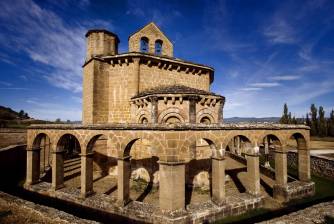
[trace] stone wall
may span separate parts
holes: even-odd
[[[26,172],[26,145],[16,145],[0,149],[0,187],[3,188],[14,186],[16,186],[19,182],[24,180]]]
[[[324,177],[330,179],[334,180],[334,159],[323,156],[317,156],[311,155],[311,173],[315,175]],[[287,156],[288,158],[288,166],[298,169],[298,156],[297,152],[288,152]]]
[[[148,53],[154,54],[155,52],[155,42],[158,40],[162,41],[162,52],[161,54],[165,56],[173,57],[173,45],[168,39],[159,29],[154,23],[150,23],[143,28],[129,37],[129,52],[140,52],[140,41],[142,37],[146,37],[149,41],[149,46]]]
[[[13,129],[1,128],[0,131],[0,148],[6,147],[12,145],[22,144],[26,144],[27,138],[27,130],[25,129]]]

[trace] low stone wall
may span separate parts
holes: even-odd
[[[329,179],[334,180],[334,159],[323,156],[317,156],[311,155],[311,173],[318,176],[324,177]],[[298,153],[296,152],[288,152],[287,156],[288,158],[288,166],[293,168],[298,169]]]
[[[18,145],[14,146],[10,146],[5,148],[0,149],[0,186],[1,188],[6,187],[16,186],[19,182],[24,180],[26,172],[26,145]]]
[[[315,193],[315,185],[313,182],[309,182],[293,181],[295,182],[288,183],[287,186],[274,185],[273,190],[273,196],[280,201],[285,202],[296,199],[301,199],[301,198],[313,196]]]
[[[26,144],[27,140],[27,130],[25,129],[18,129],[4,128],[0,128],[0,148],[6,147],[11,145]]]

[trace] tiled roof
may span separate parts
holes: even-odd
[[[141,92],[132,98],[144,97],[143,96],[158,94],[189,94],[208,95],[212,95],[221,97],[223,97],[219,95],[211,92],[198,89],[189,87],[182,85],[172,85],[168,86],[160,86],[147,90]]]

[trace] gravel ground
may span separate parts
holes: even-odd
[[[40,205],[27,201],[21,199],[11,195],[1,192],[0,193],[0,224],[28,224],[32,223],[37,224],[90,224],[96,224],[98,223],[93,221],[82,219],[77,217],[56,209]]]

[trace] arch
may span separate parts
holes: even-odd
[[[225,150],[228,146],[231,153],[236,153],[240,155],[241,155],[244,153],[252,153],[252,146],[254,145],[254,141],[251,140],[251,137],[248,136],[243,134],[237,134],[229,138],[223,143],[223,147]],[[239,148],[237,147],[241,146],[241,148]],[[237,148],[235,148],[236,146]]]
[[[159,39],[155,41],[155,54],[157,55],[161,55],[163,50],[163,41]]]
[[[216,123],[216,121],[215,117],[217,117],[217,115],[214,111],[209,108],[203,108],[196,113],[196,117],[197,123],[201,123],[201,119],[204,117],[208,117],[210,119],[211,123]]]
[[[140,52],[147,53],[149,52],[149,40],[148,38],[144,36],[145,37],[141,37],[140,42]]]
[[[43,139],[44,138],[46,137],[50,139],[50,137],[45,133],[38,133],[35,137],[33,141],[32,148],[35,149],[39,148],[40,145]]]
[[[123,172],[128,173],[126,177],[128,179],[126,184],[131,185],[130,189],[135,191],[129,191],[128,195],[132,195],[131,197],[137,201],[143,201],[149,193],[150,194],[153,187],[154,173],[159,170],[159,166],[157,162],[159,157],[154,156],[152,150],[152,146],[155,144],[151,142],[151,138],[146,138],[150,136],[138,136],[126,144],[124,151],[123,156],[127,161],[127,166],[125,167]],[[133,174],[134,170],[145,171],[146,175],[147,174],[145,178],[134,178]],[[131,156],[131,159],[125,158]]]
[[[171,107],[161,112],[158,117],[158,123],[166,123],[166,121],[169,117],[173,117],[173,116],[177,118],[183,123],[185,122],[185,120],[183,115],[179,108],[175,107]]]
[[[142,119],[145,118],[148,120],[146,121],[150,121],[151,118],[150,113],[149,111],[145,109],[142,109],[138,111],[137,112],[135,116],[136,122],[138,123],[142,123]]]
[[[292,139],[296,140],[297,144],[297,154],[296,164],[295,164],[298,170],[298,180],[303,181],[309,181],[311,178],[310,155],[309,144],[306,137],[301,133],[297,132],[290,135],[290,139]]]
[[[208,125],[213,123],[209,116],[202,116],[200,119],[200,123],[203,124],[204,124]]]
[[[64,152],[66,157],[70,158],[71,157],[77,157],[81,152],[81,145],[78,139],[75,135],[71,134],[63,134],[59,139],[57,142],[56,147],[56,151],[59,152]]]
[[[275,162],[277,158],[276,157],[276,153],[279,152],[283,152],[284,147],[282,147],[282,142],[278,136],[274,134],[268,133],[267,134],[261,135],[262,136],[258,139],[259,153],[259,161],[260,165],[263,165],[268,168],[272,167],[276,168]],[[275,173],[279,172],[276,169]],[[281,168],[279,169],[284,169],[282,168]]]
[[[289,138],[290,139],[295,139],[297,141],[297,145],[299,150],[305,150],[309,148],[309,143],[306,138],[302,133],[298,132],[291,134]]]
[[[148,122],[148,118],[144,115],[140,116],[140,117],[138,121],[138,123],[143,124],[147,124]]]
[[[181,123],[181,120],[182,118],[176,114],[175,115],[171,115],[164,119],[164,123],[169,124]]]
[[[51,181],[51,169],[52,161],[51,144],[50,137],[45,133],[40,133],[38,134],[37,134],[33,141],[32,148],[37,150],[39,161],[38,160],[39,166],[39,174],[42,180],[49,182]]]

